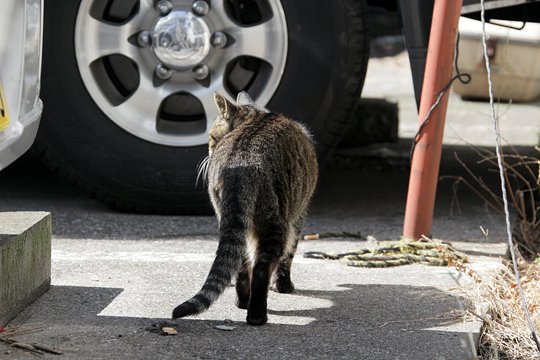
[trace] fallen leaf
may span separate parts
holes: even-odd
[[[176,335],[178,333],[176,329],[171,327],[163,327],[161,330],[162,334],[165,335]]]
[[[219,325],[215,326],[216,329],[224,331],[232,331],[236,329],[236,326],[224,325]]]

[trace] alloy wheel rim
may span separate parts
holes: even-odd
[[[220,92],[232,101],[239,91],[246,90],[262,105],[267,105],[275,92],[283,75],[287,53],[287,27],[284,13],[279,0],[252,1],[252,7],[241,6],[244,2],[213,1],[163,0],[155,3],[151,0],[132,0],[132,8],[111,14],[115,1],[82,0],[77,17],[75,31],[75,52],[81,78],[92,99],[105,115],[120,127],[135,136],[153,143],[170,146],[195,146],[207,143],[209,129],[217,114],[213,99],[214,92]]]

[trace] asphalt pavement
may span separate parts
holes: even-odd
[[[0,211],[51,211],[53,221],[52,285],[50,290],[18,316],[12,323],[29,327],[42,326],[39,331],[20,336],[20,341],[35,342],[64,350],[64,355],[45,355],[44,358],[84,359],[254,359],[258,358],[355,359],[472,359],[480,324],[455,315],[470,305],[463,292],[469,281],[452,268],[411,265],[396,268],[372,269],[349,267],[337,261],[302,258],[304,251],[348,251],[368,245],[364,240],[332,239],[301,242],[294,262],[292,275],[297,291],[293,294],[269,294],[269,323],[261,328],[245,324],[245,312],[234,307],[234,288],[229,289],[207,313],[172,323],[179,334],[167,337],[154,331],[168,320],[173,307],[196,292],[206,277],[217,243],[217,223],[213,216],[159,216],[121,213],[89,198],[56,178],[29,154],[0,173]],[[352,231],[381,240],[397,239],[401,236],[408,176],[406,163],[411,133],[416,123],[410,78],[402,57],[371,61],[365,96],[383,96],[399,103],[401,142],[365,151],[355,157],[356,165],[337,160],[321,172],[319,186],[305,225],[305,233]],[[449,127],[455,136],[446,137],[441,172],[433,229],[434,237],[461,244],[465,248],[474,242],[474,265],[481,269],[496,269],[502,249],[497,243],[505,242],[502,214],[487,209],[479,198],[464,186],[456,189],[454,177],[469,175],[454,157],[455,153],[489,184],[497,188],[497,175],[485,167],[469,144],[468,135],[479,144],[488,146],[491,133],[485,120],[486,104],[465,102],[452,94],[449,111]],[[537,104],[513,104],[504,115],[503,127],[520,151],[535,154],[530,145],[537,145],[540,129]],[[22,350],[10,349],[0,344],[0,353],[8,359],[24,359],[34,357]],[[217,325],[227,325],[231,331],[219,330]],[[388,73],[395,77],[396,85],[392,85]]]

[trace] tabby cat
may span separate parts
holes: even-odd
[[[220,112],[209,133],[209,155],[205,170],[208,180],[208,190],[219,224],[219,243],[215,259],[208,276],[201,290],[193,297],[174,309],[173,319],[199,313],[209,308],[236,275],[237,307],[247,310],[247,322],[252,325],[264,325],[267,321],[267,297],[269,286],[279,293],[291,293],[294,289],[290,276],[290,269],[305,214],[317,182],[318,166],[312,138],[304,126],[280,114],[272,113],[254,103],[246,92],[240,92],[235,105],[216,92],[214,99]]]

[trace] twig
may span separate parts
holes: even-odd
[[[17,335],[27,334],[30,333],[43,331],[46,327],[45,325],[41,325],[30,328],[19,329],[20,325],[17,326],[10,329],[6,332],[2,334],[2,336],[7,337],[11,337]]]
[[[525,209],[518,206],[519,205],[515,198],[513,189],[509,182],[508,175],[508,171],[511,171],[514,176],[525,186],[527,187],[530,193],[530,197],[531,205],[535,204],[534,203],[534,197],[533,192],[538,188],[533,188],[530,184],[531,182],[526,179],[515,167],[515,165],[511,165],[504,161],[504,175],[506,182],[506,186],[509,190],[512,202],[516,211],[518,211],[521,218],[523,218],[527,215]],[[498,158],[492,154],[494,153],[488,152],[489,156],[485,155],[480,155],[484,158],[477,163],[487,162],[486,161],[496,167],[498,166],[498,163],[494,160]],[[520,158],[520,154],[513,155],[500,154],[505,158]],[[530,167],[523,163],[525,168],[528,172],[534,176]]]
[[[43,355],[43,352],[37,349],[33,346],[29,344],[18,341],[11,339],[9,339],[3,336],[0,336],[0,341],[5,343],[13,347],[14,347],[30,351],[36,354]]]
[[[453,216],[455,215],[454,210],[455,209],[456,209],[456,213],[461,216],[461,208],[458,196],[458,192],[459,186],[463,178],[459,178],[453,183],[452,188],[452,198],[450,211],[450,215]]]
[[[535,200],[534,193],[540,190],[538,187],[531,186],[531,182],[537,183],[540,179],[540,177],[534,177],[533,181],[528,180],[517,168],[517,165],[523,166],[530,175],[534,176],[533,170],[530,167],[528,162],[533,163],[532,158],[521,156],[516,153],[516,155],[504,155],[504,158],[514,158],[519,160],[518,164],[510,164],[505,161],[503,163],[504,167],[507,171],[505,171],[506,186],[510,193],[513,207],[519,214],[520,218],[527,219],[527,207],[521,206],[520,201],[516,199],[514,193],[517,193],[508,180],[507,172],[510,171],[520,184],[524,185],[528,194],[531,209],[535,209]],[[493,153],[489,152],[482,154],[476,149],[474,149],[478,155],[484,158],[478,162],[479,164],[486,161],[496,167],[499,165],[494,160]],[[501,203],[502,198],[500,196],[496,195],[489,189],[485,186],[485,183],[478,181],[477,177],[469,171],[469,174],[489,193]],[[536,212],[533,212],[532,222],[536,222]],[[534,163],[539,164],[539,160],[535,160]],[[527,159],[530,161],[526,162],[521,159]],[[458,160],[463,166],[463,162],[458,159]]]
[[[43,355],[44,353],[31,345],[26,343],[18,342],[14,342],[10,344],[12,345],[10,346],[26,350],[38,355]]]
[[[502,205],[501,199],[492,191],[482,179],[481,177],[475,176],[475,175],[465,163],[461,160],[457,154],[458,153],[454,153],[454,155],[456,159],[462,167],[466,170],[469,175],[475,179],[475,180],[479,185],[486,193],[492,197],[499,206]]]
[[[485,204],[487,206],[492,209],[496,211],[500,211],[500,207],[496,206],[464,178],[460,176],[452,176],[446,175],[448,176],[441,176],[440,179],[442,180],[446,179],[450,179],[454,180],[456,183],[463,183],[469,189],[477,195]]]
[[[45,345],[33,343],[33,344],[26,343],[12,338],[17,335],[21,335],[44,330],[45,326],[44,325],[40,325],[29,328],[21,328],[21,324],[29,318],[25,318],[19,325],[13,326],[8,327],[5,332],[0,333],[0,341],[11,346],[30,351],[34,354],[41,355],[45,352],[57,355],[61,355],[64,354],[60,351]]]
[[[352,232],[342,231],[340,232],[328,232],[314,233],[306,234],[303,236],[303,240],[316,240],[324,238],[353,238],[362,239],[363,237],[360,232]]]
[[[32,343],[32,346],[37,349],[46,352],[57,355],[61,355],[64,353],[60,351],[53,348],[51,348],[45,345],[40,344]]]
[[[434,317],[420,318],[410,319],[406,319],[392,320],[386,321],[380,325],[376,327],[372,327],[365,329],[368,330],[379,328],[381,328],[389,324],[409,323],[414,322],[420,322],[436,320],[446,321],[450,321],[458,319],[458,318],[463,316],[463,314],[459,314],[459,316],[451,316],[449,317],[445,315],[447,314],[442,314],[444,315]]]

